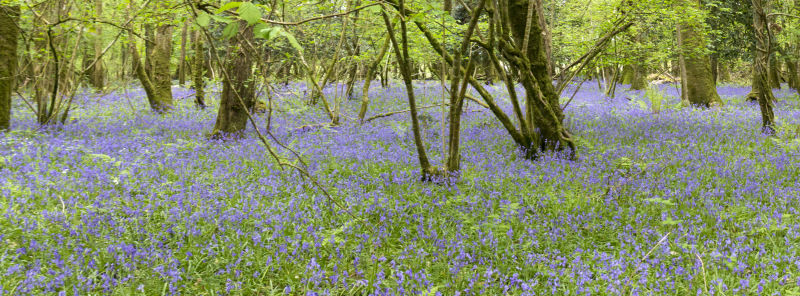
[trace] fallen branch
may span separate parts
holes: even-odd
[[[404,110],[389,112],[377,115],[364,120],[363,122],[369,122],[373,120],[398,114],[411,111],[411,109],[407,109],[405,110]],[[420,107],[417,108],[417,110],[425,109],[442,106],[442,105],[449,106],[449,104],[439,104],[435,105],[432,105]]]

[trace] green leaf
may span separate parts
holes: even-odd
[[[670,206],[674,206],[676,204],[672,201],[667,199],[657,198],[649,198],[644,200],[646,201]]]
[[[209,15],[203,12],[202,12],[196,17],[195,22],[201,27],[206,27],[208,26],[210,22],[210,18]]]
[[[662,221],[661,224],[661,225],[665,225],[672,226],[677,225],[682,222],[684,221],[682,220],[674,220],[670,217],[668,217],[667,220]]]
[[[630,158],[624,157],[620,157],[615,161],[615,165],[618,167],[626,170],[631,168],[633,164],[633,162]]]
[[[250,2],[245,2],[238,8],[238,12],[241,19],[247,21],[249,25],[253,25],[261,20],[261,11],[259,7],[255,5]]]
[[[280,31],[280,35],[286,37],[289,42],[297,51],[302,52],[304,51],[302,46],[301,46],[293,35],[285,31]]]
[[[240,7],[238,6],[242,5],[242,2],[230,2],[228,3],[227,3],[221,7],[216,11],[217,14],[221,13],[230,9]]]
[[[365,11],[373,13],[380,13],[382,9],[383,8],[379,5],[374,5],[364,8]]]
[[[225,17],[214,15],[209,15],[210,17],[216,21],[223,23],[229,23],[233,22],[233,19],[232,19]]]
[[[238,33],[239,27],[239,23],[237,22],[232,22],[227,25],[223,31],[223,37],[227,39],[231,38],[232,37]]]

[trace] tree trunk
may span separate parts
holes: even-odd
[[[728,67],[723,63],[719,64],[719,75],[718,80],[721,82],[726,82],[730,81],[730,71]]]
[[[409,106],[409,112],[411,117],[413,137],[421,170],[422,180],[427,181],[432,180],[433,176],[438,175],[438,170],[431,165],[427,156],[422,138],[418,115],[417,112],[416,100],[413,89],[410,57],[408,49],[408,44],[407,29],[404,18],[399,21],[401,29],[402,45],[400,45],[394,36],[394,30],[388,15],[384,10],[381,13],[398,62],[398,68],[400,69],[407,93]],[[401,16],[405,16],[404,0],[399,0],[399,10]]]
[[[133,71],[136,73],[137,77],[140,81],[148,99],[148,102],[152,110],[158,113],[164,112],[164,109],[159,106],[158,102],[161,101],[157,97],[157,93],[153,84],[145,70],[145,66],[142,64],[140,56],[134,39],[130,39],[130,48],[132,60],[134,67]]]
[[[798,80],[797,66],[797,62],[798,61],[787,58],[786,60],[786,64],[788,69],[788,80],[787,82],[789,87],[797,91],[800,90],[800,80]]]
[[[382,45],[378,54],[373,62],[368,66],[362,91],[361,105],[358,117],[359,122],[363,121],[369,104],[369,99],[368,95],[371,82],[374,76],[376,70],[380,64],[384,57],[388,49],[390,42],[389,36],[387,36],[384,41]]]
[[[206,108],[205,99],[205,94],[204,90],[205,84],[203,75],[205,66],[203,39],[199,30],[194,32],[193,36],[194,56],[193,60],[194,70],[192,73],[193,85],[195,93],[195,102],[196,106],[202,109]]]
[[[768,76],[770,56],[771,37],[767,29],[767,21],[763,6],[763,0],[752,0],[753,13],[755,37],[754,68],[753,90],[751,95],[757,99],[760,107],[762,118],[762,132],[769,135],[774,135],[775,131],[775,123],[773,107],[774,96],[772,90],[769,86]]]
[[[11,106],[11,95],[15,85],[17,65],[18,65],[17,50],[19,30],[20,10],[19,6],[2,5],[0,8],[0,130],[6,130],[10,128]]]
[[[553,77],[555,69],[552,57],[552,38],[551,31],[548,26],[545,18],[542,0],[536,0],[536,9],[538,17],[538,21],[539,25],[542,30],[543,40],[543,46],[545,50],[546,59],[548,64],[548,75]],[[554,26],[554,22],[551,22],[550,26]],[[552,11],[552,14],[555,15],[555,11]],[[554,2],[556,1],[552,0]]]
[[[777,52],[770,58],[768,78],[769,80],[769,84],[772,89],[781,89],[780,63],[777,58]]]
[[[254,38],[253,26],[248,26],[247,21],[239,21],[239,32],[229,40],[225,70],[222,74],[223,86],[217,119],[211,136],[215,138],[233,137],[237,138],[242,137],[247,126],[248,114],[255,104],[255,82],[251,75],[254,59],[245,47],[249,44],[253,44]]]
[[[624,65],[623,64],[622,71],[620,77],[619,83],[621,84],[625,84],[629,85],[632,84],[635,75],[635,71],[633,66],[628,64]]]
[[[559,101],[559,96],[555,91],[552,81],[547,69],[548,65],[544,47],[545,43],[542,36],[542,30],[539,26],[537,12],[528,15],[530,0],[508,0],[507,10],[509,14],[508,18],[511,23],[511,31],[519,49],[523,47],[524,40],[528,37],[528,45],[526,58],[529,65],[529,73],[521,73],[524,79],[531,80],[531,84],[526,90],[526,101],[528,105],[528,112],[532,112],[535,128],[539,130],[539,148],[543,151],[561,151],[568,150],[569,158],[575,158],[575,145],[569,132],[564,129],[563,122],[564,116]],[[528,17],[532,18],[529,31],[526,37],[526,32],[528,28]],[[528,149],[534,149],[534,147],[524,147]]]
[[[171,25],[162,25],[156,28],[156,43],[153,49],[151,64],[152,73],[150,78],[155,91],[155,106],[158,112],[168,112],[173,106],[173,102],[171,81],[170,62],[172,51],[172,39],[173,29]]]
[[[682,87],[686,88],[686,96],[689,103],[693,105],[699,105],[707,107],[714,105],[722,105],[723,103],[717,92],[716,85],[712,76],[709,58],[707,55],[701,53],[706,47],[706,42],[696,29],[700,24],[690,20],[681,21],[678,32],[682,46],[681,47],[681,53],[684,60],[685,74],[685,80],[682,80]],[[699,7],[699,0],[684,0],[687,8]]]
[[[714,83],[717,84],[718,80],[718,71],[719,67],[718,54],[714,53],[710,55],[710,61],[711,73]]]
[[[178,64],[178,78],[180,86],[184,86],[186,81],[186,72],[185,68],[186,60],[186,49],[187,37],[188,25],[189,21],[187,20],[184,24],[181,34],[181,38],[180,57]]]
[[[144,69],[148,76],[152,79],[152,54],[155,47],[156,38],[155,36],[155,32],[154,28],[152,24],[144,24],[145,32],[145,39],[146,37],[145,46],[145,54]]]
[[[634,65],[634,74],[633,79],[631,83],[631,90],[644,90],[647,86],[647,74],[646,67],[639,65]]]
[[[94,58],[96,61],[91,72],[92,73],[90,81],[92,86],[98,91],[102,91],[105,86],[105,67],[101,56],[103,48],[102,39],[102,26],[100,25],[95,26],[94,54]],[[102,17],[103,9],[103,0],[95,0],[95,6],[97,17],[100,18]]]

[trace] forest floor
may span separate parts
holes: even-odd
[[[299,126],[326,122],[324,114],[287,93],[276,95],[272,129],[277,138],[303,154],[312,174],[348,211],[338,208],[295,171],[279,169],[250,127],[246,139],[222,143],[206,139],[214,123],[218,96],[212,95],[207,110],[194,109],[189,89],[174,88],[179,108],[162,117],[149,111],[141,89],[121,90],[105,96],[82,95],[70,123],[60,128],[40,129],[25,105],[15,102],[11,133],[0,134],[0,295],[352,295],[368,290],[378,295],[700,295],[800,295],[800,109],[800,99],[794,91],[777,90],[776,117],[781,127],[775,139],[761,135],[758,105],[743,101],[750,87],[723,86],[718,89],[727,106],[715,109],[679,108],[674,86],[664,86],[664,109],[655,114],[642,92],[620,92],[615,100],[606,97],[591,83],[586,83],[567,110],[567,125],[579,143],[575,162],[552,157],[531,162],[521,158],[511,139],[489,112],[471,103],[462,123],[462,180],[451,186],[419,183],[419,170],[406,112],[359,125],[350,120],[335,128],[303,129]],[[371,115],[408,108],[403,87],[371,88]],[[441,108],[425,109],[424,136],[433,163],[442,163]],[[417,91],[425,106],[442,99],[438,84],[417,82]],[[343,110],[350,117],[357,115],[358,100],[345,100]],[[497,84],[490,90],[501,98],[506,90]],[[293,93],[302,93],[303,85],[289,85]],[[264,117],[255,120],[264,128]]]

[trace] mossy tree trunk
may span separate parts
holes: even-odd
[[[11,106],[11,96],[14,86],[15,88],[16,72],[18,63],[17,50],[19,32],[20,6],[1,5],[0,8],[0,130],[6,130],[10,128]]]
[[[786,62],[788,73],[788,79],[787,83],[790,88],[796,90],[800,90],[800,80],[798,80],[797,65],[797,61],[789,58],[788,59],[787,57]]]
[[[768,77],[770,87],[773,89],[781,89],[780,63],[777,58],[777,53],[773,53],[771,57],[770,57]]]
[[[719,74],[718,81],[721,82],[728,82],[731,80],[730,75],[730,70],[728,66],[727,67],[725,63],[720,63],[719,66]]]
[[[555,73],[555,69],[552,57],[552,38],[551,31],[549,27],[545,18],[542,0],[535,0],[537,9],[536,10],[538,18],[538,22],[539,26],[542,30],[543,39],[543,45],[545,52],[546,58],[548,65],[548,74],[552,77]],[[552,14],[555,15],[555,11],[552,11]],[[551,23],[550,26],[554,26],[554,23]],[[556,0],[550,0],[554,2]]]
[[[380,49],[378,54],[373,62],[368,66],[362,91],[361,105],[358,117],[359,122],[363,121],[369,104],[369,96],[368,98],[370,84],[373,79],[375,75],[375,72],[382,61],[388,50],[390,43],[390,39],[388,35],[387,35]]]
[[[762,132],[772,136],[775,132],[775,123],[773,107],[774,95],[769,85],[768,75],[770,61],[771,43],[771,37],[767,29],[767,20],[763,5],[764,5],[764,0],[752,0],[754,27],[755,34],[754,61],[753,89],[751,93],[748,97],[754,97],[758,102],[760,107],[762,118]]]
[[[647,86],[648,82],[647,81],[647,74],[646,67],[639,65],[634,65],[634,74],[630,89],[633,90],[644,90]]]
[[[181,33],[180,56],[178,64],[178,78],[180,86],[184,86],[186,81],[186,48],[188,29],[188,25],[189,21],[187,20],[184,24]]]
[[[130,44],[130,49],[132,58],[132,62],[134,66],[133,70],[142,85],[142,87],[145,91],[149,104],[152,110],[160,113],[164,109],[158,108],[156,96],[157,96],[155,89],[149,76],[146,72],[146,67],[142,62],[136,45],[135,40],[131,39]]]
[[[627,64],[622,67],[622,71],[620,77],[619,83],[622,84],[628,84],[628,85],[632,84],[635,74],[634,66],[632,65]]]
[[[252,71],[254,60],[251,52],[245,47],[254,42],[254,35],[253,26],[248,26],[247,21],[239,21],[239,29],[237,34],[230,39],[224,71],[221,75],[223,79],[223,85],[218,113],[215,125],[211,136],[218,139],[227,137],[236,138],[242,137],[247,125],[249,112],[255,104],[255,80],[252,76]]]
[[[173,27],[170,25],[161,25],[156,28],[156,43],[153,49],[151,64],[152,71],[151,80],[156,94],[155,101],[156,107],[158,112],[166,112],[173,108],[172,86],[171,83],[170,61],[172,52],[172,41]]]
[[[148,76],[152,79],[152,53],[155,47],[155,38],[156,40],[154,26],[151,24],[144,24],[145,34],[145,54],[144,69]]]
[[[192,40],[194,48],[194,52],[193,65],[194,71],[192,72],[193,88],[195,92],[195,102],[196,106],[202,109],[206,108],[205,99],[205,94],[204,90],[205,84],[203,73],[204,74],[206,65],[204,57],[204,48],[201,33],[199,30],[194,32]]]
[[[703,53],[706,47],[706,42],[701,34],[698,32],[699,20],[687,19],[680,24],[678,33],[680,36],[682,55],[684,60],[685,74],[685,79],[681,83],[682,87],[686,89],[686,97],[689,103],[706,107],[724,104],[718,94],[711,70],[709,56]],[[687,8],[694,8],[699,7],[699,0],[683,0]]]
[[[522,79],[530,81],[530,83],[522,83],[526,90],[527,117],[533,119],[534,126],[539,132],[538,147],[530,147],[530,149],[539,149],[543,151],[560,151],[569,150],[569,159],[574,157],[576,147],[569,132],[563,126],[564,115],[559,102],[559,96],[556,92],[548,71],[548,63],[545,52],[545,43],[538,20],[539,16],[535,10],[542,7],[533,8],[534,12],[528,15],[530,0],[508,0],[508,19],[511,23],[511,32],[518,48],[524,48],[525,39],[527,39],[527,55],[516,66],[521,72]],[[528,18],[531,18],[530,27],[528,31]]]

